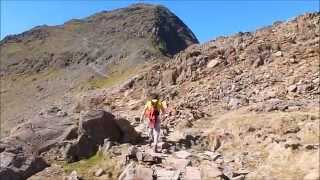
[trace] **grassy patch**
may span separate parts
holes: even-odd
[[[98,88],[111,87],[115,85],[119,84],[127,80],[133,75],[137,74],[137,68],[128,68],[125,70],[119,70],[112,73],[106,78],[97,78],[93,79],[88,82],[91,87]]]
[[[15,53],[19,53],[18,52],[23,50],[23,48],[19,45],[21,44],[16,43],[12,43],[4,47],[1,51],[1,53],[2,51],[4,55],[5,54],[9,57],[15,54]]]
[[[56,78],[60,73],[61,75],[61,71],[57,69],[52,68],[47,70],[46,70],[42,72],[36,73],[30,73],[18,75],[14,75],[13,74],[12,79],[15,79],[20,82],[23,82],[23,84],[27,85],[31,82],[33,81],[46,80],[52,79]]]
[[[63,165],[63,168],[66,173],[69,173],[75,170],[79,173],[86,173],[86,171],[90,168],[94,167],[97,164],[102,163],[100,162],[104,161],[104,157],[102,155],[98,154],[95,155],[88,159],[77,161],[79,162],[69,163],[69,164],[67,163]]]
[[[151,47],[154,47],[156,52],[165,53],[167,53],[168,49],[167,51],[167,46],[165,41],[161,39],[159,41],[154,38],[156,37],[152,37],[151,40]]]
[[[73,23],[69,23],[64,26],[65,29],[71,31],[75,31],[79,33],[83,30],[83,24],[80,22],[71,22]]]
[[[73,170],[77,171],[78,174],[85,179],[95,179],[94,174],[97,169],[101,168],[106,172],[104,176],[109,178],[112,179],[116,179],[120,173],[120,169],[118,165],[116,160],[112,159],[108,156],[105,156],[100,153],[97,153],[97,154],[88,159],[81,160],[77,162],[71,163],[65,163],[62,165],[65,172],[65,173],[70,174]]]

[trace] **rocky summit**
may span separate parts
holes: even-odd
[[[1,92],[1,113],[2,124],[7,130],[0,142],[1,165],[0,174],[1,179],[28,179],[32,180],[45,179],[118,179],[123,180],[142,179],[185,180],[215,179],[220,180],[283,179],[312,180],[319,179],[319,144],[320,128],[319,104],[320,86],[319,67],[320,13],[308,13],[284,22],[278,22],[252,32],[241,32],[228,37],[220,37],[202,44],[197,44],[197,40],[189,29],[173,14],[167,9],[161,6],[139,4],[108,12],[99,13],[82,20],[73,20],[57,27],[39,27],[22,34],[8,37],[1,41],[1,61],[4,65],[1,70],[3,85]],[[156,91],[167,104],[166,113],[162,117],[160,139],[157,152],[153,152],[147,140],[148,136],[145,123],[140,123],[140,114],[149,95]],[[61,43],[58,48],[54,46],[54,42]],[[47,52],[50,59],[43,58]],[[25,47],[30,55],[20,53],[25,52]]]
[[[112,11],[104,11],[83,19],[74,19],[57,26],[39,26],[32,29],[21,34],[8,36],[3,39],[0,44],[2,49],[1,58],[1,74],[4,75],[13,73],[17,74],[31,72],[38,72],[50,68],[62,68],[79,64],[83,64],[97,68],[101,73],[105,74],[109,72],[113,65],[135,65],[142,62],[152,60],[163,55],[173,55],[190,45],[199,42],[187,26],[176,16],[166,8],[162,6],[158,6],[142,4],[138,4]]]

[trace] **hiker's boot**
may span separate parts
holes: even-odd
[[[157,145],[155,144],[153,148],[153,152],[157,153]]]
[[[153,141],[153,139],[149,139],[148,143],[151,148]]]

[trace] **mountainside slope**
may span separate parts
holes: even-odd
[[[156,154],[149,152],[150,148],[142,142],[135,146],[117,145],[107,152],[123,163],[122,156],[117,154],[116,148],[136,149],[135,152],[142,152],[145,157],[137,153],[138,162],[133,158],[127,167],[122,167],[124,177],[142,179],[151,178],[153,174],[158,177],[169,179],[175,177],[194,179],[298,179],[308,180],[319,179],[319,138],[320,134],[319,97],[320,89],[319,62],[320,13],[310,13],[298,17],[287,22],[276,23],[271,26],[259,29],[254,32],[241,33],[228,37],[221,37],[203,44],[190,46],[169,61],[152,65],[143,72],[133,77],[118,87],[88,91],[85,96],[80,98],[74,112],[81,117],[81,113],[97,109],[104,109],[111,112],[121,118],[127,119],[144,135],[143,126],[136,123],[149,93],[154,91],[160,94],[162,100],[167,100],[169,116],[165,116],[162,120],[162,129],[161,138],[163,142],[160,146],[162,153]],[[96,170],[97,166],[91,165],[89,169],[80,162],[73,167],[80,175],[88,179],[93,179],[91,172]],[[42,177],[48,173],[42,172],[34,177]],[[151,157],[161,158],[160,162]],[[151,167],[148,163],[155,163]],[[98,164],[98,168],[104,167]]]
[[[121,92],[128,93],[125,98],[133,98],[140,99],[141,93],[134,94],[137,92],[159,91],[163,98],[175,102],[175,108],[190,109],[194,109],[206,111],[210,112],[209,106],[221,105],[226,110],[234,110],[244,106],[254,106],[252,110],[259,111],[287,110],[288,106],[294,106],[298,109],[317,104],[319,92],[319,13],[313,13],[300,16],[291,21],[279,23],[265,28],[260,29],[252,33],[239,33],[233,36],[227,37],[220,37],[212,41],[199,45],[193,45],[178,54],[171,60],[165,63],[159,63],[140,75],[141,77],[135,79],[130,87],[128,92],[122,90]],[[111,102],[122,100],[115,97],[113,99],[109,95]],[[276,107],[269,109],[271,105],[279,105]]]
[[[100,106],[105,108],[106,104],[113,107],[112,112],[116,114],[121,114],[132,121],[138,117],[148,92],[158,91],[163,99],[167,100],[172,115],[163,120],[163,130],[169,130],[170,134],[167,138],[174,142],[176,148],[186,148],[196,156],[206,150],[218,152],[222,156],[222,160],[209,162],[220,168],[219,172],[230,178],[235,176],[236,172],[250,172],[246,177],[250,179],[264,179],[268,178],[283,179],[313,179],[319,177],[319,153],[320,119],[319,115],[320,81],[319,73],[320,61],[319,41],[320,35],[320,13],[310,13],[298,17],[288,22],[275,23],[274,25],[259,29],[255,32],[241,33],[228,37],[221,37],[200,45],[192,45],[174,57],[171,61],[156,65],[133,81],[127,90],[116,91],[112,94],[105,93],[106,101]],[[204,169],[208,167],[203,159],[199,158],[200,163]],[[210,179],[210,173],[204,172],[201,177]],[[190,141],[191,147],[185,147],[184,141]]]
[[[187,26],[176,16],[165,7],[156,5],[136,4],[125,8],[101,12],[84,19],[68,21],[62,25],[54,26],[39,26],[21,34],[6,37],[0,42],[1,54],[0,69],[2,89],[1,94],[1,107],[2,130],[1,134],[6,133],[18,123],[22,122],[38,113],[41,109],[51,105],[56,101],[70,101],[71,96],[87,89],[113,85],[125,79],[138,72],[144,65],[156,61],[165,61],[171,56],[190,45],[199,42]]]

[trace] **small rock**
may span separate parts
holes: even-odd
[[[300,110],[300,107],[298,106],[289,106],[288,109],[288,111],[296,111]]]
[[[238,98],[230,98],[229,103],[228,101],[228,106],[232,109],[236,109],[240,107],[243,103],[243,100],[242,100]]]
[[[249,174],[250,172],[250,171],[243,169],[241,169],[234,172],[235,177],[236,176]]]
[[[204,178],[207,179],[212,179],[216,178],[223,175],[222,174],[222,173],[220,169],[216,166],[215,167],[213,163],[212,165],[207,165],[202,167],[201,170],[202,173]]]
[[[76,171],[74,171],[76,170],[72,171],[70,175],[68,176],[67,180],[80,180],[80,177],[78,176]]]
[[[173,179],[171,178],[175,176],[175,171],[171,170],[169,170],[162,168],[157,168],[156,171],[156,179],[161,180]]]
[[[283,133],[285,134],[296,133],[300,131],[301,129],[297,126],[295,127],[290,128]]]
[[[136,156],[137,152],[138,152],[138,148],[134,146],[130,146],[128,149],[128,155],[135,156]]]
[[[100,168],[95,172],[95,176],[98,177],[99,177],[105,173],[105,171],[101,168]]]
[[[284,56],[283,55],[282,51],[278,51],[274,54],[277,58],[278,57]]]
[[[307,144],[303,147],[305,147],[305,149],[310,150],[319,149],[319,144]]]
[[[244,180],[245,178],[245,176],[243,175],[239,175],[241,176],[237,176],[230,179],[232,180]]]
[[[290,57],[289,62],[293,64],[298,62],[295,58],[291,58]]]
[[[260,57],[258,57],[253,63],[253,67],[257,68],[258,67],[263,65],[264,64],[264,60]]]
[[[67,112],[62,111],[58,111],[60,112],[57,112],[57,116],[62,117],[63,117],[67,116]]]
[[[186,167],[185,177],[184,180],[201,180],[201,174],[200,170],[196,167]]]
[[[160,142],[159,144],[158,142],[158,147],[160,150],[167,149],[171,146],[166,142]]]
[[[319,84],[320,80],[320,78],[317,78],[312,81],[312,82],[316,84]]]
[[[165,162],[166,165],[174,167],[176,169],[183,169],[192,163],[191,162],[191,161],[187,159],[183,159],[171,158],[167,158]]]
[[[62,110],[58,107],[56,106],[54,106],[50,108],[47,110],[48,115],[49,114],[56,114],[60,111]]]
[[[220,157],[222,156],[218,153],[210,151],[205,151],[204,154],[210,157],[212,161],[213,160],[214,161]]]
[[[226,156],[224,157],[222,158],[224,158],[224,162],[228,162],[226,163],[230,162],[234,162],[235,161],[234,157],[229,156],[231,157]]]
[[[297,86],[296,85],[292,85],[290,86],[286,89],[290,92],[296,92],[297,88]]]
[[[252,132],[256,131],[256,128],[252,127],[249,127],[247,131],[248,132]]]
[[[162,148],[161,153],[167,154],[169,151],[168,149],[163,149]]]
[[[14,161],[15,158],[13,154],[12,153],[4,152],[2,153],[0,153],[0,159],[1,159],[0,163],[0,167],[7,167],[11,165]]]
[[[107,138],[103,140],[105,141],[104,142],[103,146],[105,151],[109,150],[110,149],[112,145],[112,141],[108,138]]]
[[[277,92],[273,91],[267,91],[265,94],[265,98],[263,99],[268,99],[275,98],[277,96]]]
[[[285,148],[291,148],[293,150],[299,149],[300,146],[303,146],[298,142],[290,141],[285,144]]]
[[[185,159],[191,156],[191,153],[190,153],[186,151],[177,151],[179,152],[175,152],[176,157],[183,159]]]
[[[233,175],[233,172],[231,168],[226,166],[225,168],[224,166],[223,173],[224,175],[230,179],[232,179]]]
[[[220,63],[220,60],[218,59],[214,59],[212,60],[207,64],[207,68],[212,68],[216,66]]]
[[[134,173],[135,169],[134,171],[134,166],[135,166],[134,162],[132,162],[128,165],[127,165],[120,175],[118,179],[121,180],[133,179]]]
[[[181,172],[182,171],[179,170],[175,171],[175,172],[172,178],[170,179],[173,180],[179,180],[180,178],[179,179]]]
[[[215,163],[219,164],[223,164],[224,163],[224,159],[222,157],[218,157],[215,161]]]
[[[153,179],[153,170],[151,168],[141,167],[143,166],[138,166],[136,169],[136,173],[134,177],[134,179],[138,179],[151,180]]]
[[[138,161],[152,163],[159,163],[161,161],[160,157],[154,156],[153,156],[150,154],[139,151],[139,152],[136,153],[136,158],[137,156]]]
[[[168,151],[171,153],[173,153],[177,151],[177,147],[175,145],[170,147],[169,147]]]
[[[39,92],[43,90],[44,88],[38,85],[37,87],[36,85],[36,87]]]
[[[311,84],[303,84],[297,87],[297,91],[300,93],[304,93],[309,92],[314,89],[314,86]]]

